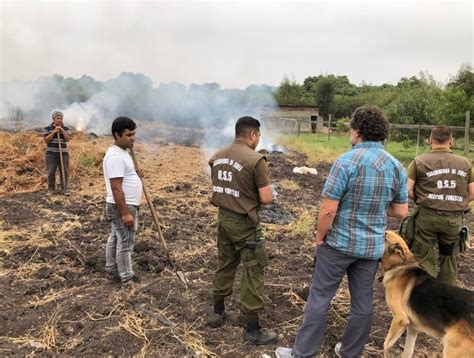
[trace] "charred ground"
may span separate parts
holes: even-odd
[[[214,355],[226,357],[258,357],[265,353],[272,355],[276,346],[254,347],[243,344],[238,305],[239,276],[227,309],[236,319],[221,329],[206,327],[206,315],[211,303],[211,279],[216,266],[217,252],[215,238],[216,209],[209,203],[210,181],[205,171],[205,156],[196,145],[185,146],[170,144],[163,140],[137,148],[138,157],[147,175],[146,180],[160,218],[164,234],[179,269],[184,272],[189,282],[188,289],[183,286],[165,260],[146,205],[142,206],[139,233],[133,256],[135,272],[142,278],[142,284],[134,288],[121,288],[120,284],[107,280],[104,270],[106,241],[110,228],[104,217],[104,191],[99,161],[107,146],[107,141],[83,139],[77,148],[93,146],[98,161],[86,170],[78,168],[71,184],[72,197],[54,196],[46,199],[43,190],[7,193],[0,200],[1,225],[0,240],[0,355],[126,355],[171,356]],[[270,260],[266,273],[267,308],[262,316],[263,326],[275,329],[280,335],[279,345],[291,345],[302,318],[304,305],[313,268],[314,253],[313,234],[322,187],[330,167],[330,163],[319,163],[317,176],[292,174],[292,168],[306,164],[305,155],[291,152],[268,154],[268,161],[279,195],[271,215],[291,215],[296,219],[289,225],[263,223]],[[349,294],[345,280],[333,302],[329,313],[328,328],[322,347],[322,356],[332,356],[333,345],[341,338],[349,312]],[[375,287],[375,312],[373,329],[363,356],[382,357],[382,344],[392,318],[385,303],[383,284],[376,282]],[[472,289],[473,255],[469,253],[461,258],[460,285]],[[421,334],[416,347],[417,356],[433,356],[442,350],[437,342]],[[473,214],[468,214],[469,227],[474,230]],[[391,221],[389,225],[394,229],[398,223]],[[36,174],[33,170],[21,175]]]

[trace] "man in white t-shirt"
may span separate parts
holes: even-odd
[[[138,281],[138,277],[133,273],[131,256],[138,223],[139,206],[142,194],[142,182],[136,171],[132,158],[127,149],[132,148],[135,140],[136,128],[135,122],[127,117],[117,117],[112,124],[112,132],[115,142],[107,151],[103,161],[103,170],[107,194],[106,201],[106,208],[107,216],[111,224],[111,233],[108,239],[106,249],[106,270],[109,278],[114,279],[119,278],[122,283]]]

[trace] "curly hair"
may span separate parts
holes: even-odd
[[[389,129],[389,123],[381,109],[376,106],[366,105],[357,108],[353,113],[349,124],[350,128],[359,131],[359,135],[361,136],[363,141],[383,141],[387,137]]]

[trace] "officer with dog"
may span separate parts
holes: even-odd
[[[464,214],[468,207],[468,203],[474,199],[474,170],[471,161],[467,158],[452,154],[450,149],[453,143],[451,128],[443,125],[434,127],[431,132],[429,143],[431,147],[431,153],[419,155],[411,163],[408,169],[408,187],[409,197],[417,203],[418,207],[413,217],[413,236],[410,245],[411,250],[421,266],[432,276],[445,283],[455,285],[459,269],[457,256],[464,246],[467,235],[460,235],[462,231],[464,222]],[[439,272],[436,265],[434,248],[437,244],[439,251]]]
[[[238,119],[235,126],[235,139],[233,143],[214,154],[209,161],[211,172],[213,191],[211,201],[213,205],[219,207],[217,236],[218,248],[218,267],[214,275],[212,292],[214,305],[208,321],[209,325],[215,327],[222,326],[228,318],[225,309],[225,298],[232,294],[234,280],[237,269],[241,261],[244,266],[241,279],[240,302],[244,314],[245,328],[244,340],[252,344],[270,344],[276,342],[278,334],[261,328],[259,322],[259,312],[263,310],[265,305],[263,296],[264,278],[264,267],[269,263],[259,223],[258,208],[261,204],[269,204],[272,200],[272,188],[269,181],[269,173],[265,157],[255,151],[260,139],[260,122],[254,118],[247,116]]]

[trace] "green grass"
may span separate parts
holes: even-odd
[[[327,134],[315,134],[303,133],[299,136],[295,135],[288,135],[280,137],[279,142],[286,147],[290,148],[303,153],[307,155],[309,165],[314,165],[321,161],[328,162],[332,162],[342,153],[350,149],[349,136],[331,136],[331,139],[328,143],[328,138]]]
[[[279,142],[285,146],[303,153],[308,156],[308,164],[313,165],[322,161],[332,163],[337,157],[351,148],[348,134],[344,135],[340,135],[332,134],[328,142],[328,134],[317,134],[303,133],[299,136],[295,135],[287,135],[280,137]],[[403,143],[389,142],[386,146],[386,150],[399,160],[406,166],[408,165],[415,156],[416,150],[416,144],[414,143],[406,149]],[[418,150],[418,154],[429,153],[431,148],[423,143]],[[463,150],[455,148],[453,153],[463,156]],[[469,158],[474,161],[474,152],[469,152]]]
[[[99,163],[98,159],[94,156],[81,156],[79,160],[79,163],[81,167],[91,167],[95,166]]]

